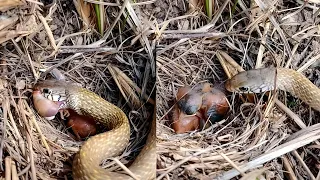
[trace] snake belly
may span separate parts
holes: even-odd
[[[268,68],[262,68],[246,71],[241,72],[234,76],[226,82],[225,86],[228,91],[233,92],[238,92],[245,93],[243,92],[255,93],[259,93],[276,89],[279,89],[288,92],[297,97],[314,109],[320,112],[320,89],[315,85],[308,79],[300,73],[292,69],[284,68],[278,68],[270,67]]]
[[[124,180],[133,179],[132,177],[121,173],[112,172],[102,168],[100,164],[104,159],[111,158],[120,154],[125,149],[129,142],[130,136],[130,125],[127,117],[121,109],[105,100],[96,94],[84,88],[64,82],[56,81],[43,81],[36,84],[34,88],[40,90],[46,89],[50,91],[51,94],[58,94],[63,96],[64,102],[60,109],[69,108],[74,110],[79,114],[93,117],[97,121],[106,126],[109,131],[95,135],[84,142],[80,150],[76,155],[73,161],[72,174],[74,180],[101,180],[122,179]],[[129,168],[129,169],[138,179],[145,180],[154,179],[156,174],[156,149],[155,126],[155,119],[153,119],[153,123],[146,144]]]

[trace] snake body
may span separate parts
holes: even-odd
[[[234,76],[226,82],[225,86],[228,91],[235,92],[240,92],[259,93],[276,89],[279,89],[290,93],[295,96],[296,96],[311,107],[320,112],[320,89],[302,74],[292,69],[284,68],[270,68],[263,68],[246,71],[241,72]]]
[[[96,135],[88,139],[82,146],[80,150],[76,155],[73,161],[73,167],[72,172],[74,180],[93,180],[126,179],[132,179],[132,177],[121,173],[111,172],[99,166],[102,160],[118,155],[122,152],[129,143],[130,135],[130,125],[127,117],[121,109],[105,100],[93,92],[81,87],[64,82],[54,81],[43,81],[36,84],[34,88],[35,89],[48,92],[52,95],[59,95],[59,100],[63,102],[59,109],[69,108],[72,109],[81,115],[91,116],[109,129],[109,131]],[[142,150],[129,169],[138,179],[146,179],[146,180],[155,178],[156,162],[156,150],[155,125],[154,121],[145,146]]]

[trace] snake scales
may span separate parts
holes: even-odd
[[[244,92],[259,93],[276,89],[286,91],[299,98],[311,107],[320,112],[320,89],[315,85],[308,79],[300,73],[294,70],[285,68],[275,68],[263,68],[246,71],[241,72],[234,76],[226,82],[225,86],[228,91],[235,92]]]
[[[43,93],[50,93],[51,96],[58,96],[59,105],[59,109],[69,108],[75,110],[78,114],[91,116],[102,124],[106,126],[110,131],[98,134],[88,139],[83,145],[80,150],[76,155],[73,161],[73,168],[72,172],[74,180],[98,180],[121,179],[132,179],[130,176],[123,174],[108,171],[99,166],[102,160],[115,156],[122,152],[129,142],[130,134],[130,125],[126,115],[121,109],[105,100],[94,93],[84,88],[64,82],[56,81],[43,81],[37,83],[34,87],[34,89]],[[150,179],[154,179],[156,174],[156,149],[155,126],[155,118],[153,118],[152,127],[145,146],[132,164],[128,169],[139,179],[147,180]],[[46,102],[42,98],[41,101]]]

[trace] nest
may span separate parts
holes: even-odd
[[[320,176],[319,165],[319,149],[316,141],[319,137],[319,112],[312,110],[301,101],[293,96],[282,92],[277,92],[277,97],[258,95],[255,101],[249,102],[246,97],[235,94],[227,93],[230,104],[230,110],[226,118],[207,129],[203,129],[183,134],[175,134],[171,127],[172,121],[170,114],[174,106],[177,89],[186,85],[193,86],[203,82],[208,82],[220,87],[228,77],[225,69],[225,65],[234,65],[232,73],[236,74],[236,69],[253,69],[257,67],[284,66],[288,64],[288,68],[299,70],[315,84],[319,87],[319,70],[314,63],[317,56],[319,39],[312,37],[311,32],[304,32],[306,28],[311,28],[318,17],[312,16],[312,5],[308,5],[302,8],[300,4],[276,2],[274,14],[270,15],[271,9],[265,8],[264,3],[260,2],[250,9],[246,9],[244,4],[235,7],[231,2],[223,1],[216,2],[214,9],[215,14],[210,21],[202,14],[203,10],[200,1],[190,1],[191,5],[182,7],[182,0],[172,4],[167,1],[171,6],[169,11],[190,9],[183,12],[184,16],[169,16],[167,20],[171,29],[163,31],[163,39],[160,43],[157,58],[157,123],[158,179],[262,179],[313,179]],[[287,43],[291,49],[296,48],[292,56],[288,56]],[[314,21],[304,19],[305,16],[314,17]],[[303,19],[305,23],[297,24]],[[280,28],[275,26],[281,24]]]
[[[64,120],[58,117],[49,121],[39,116],[35,110],[32,102],[31,89],[38,80],[55,79],[70,81],[90,90],[119,107],[126,113],[132,127],[130,144],[121,155],[114,157],[124,164],[130,164],[144,146],[148,133],[153,112],[155,88],[154,49],[152,41],[147,39],[145,35],[138,35],[147,16],[138,10],[146,4],[141,3],[133,8],[127,0],[126,9],[121,9],[121,4],[114,3],[113,6],[105,6],[105,12],[108,17],[103,35],[96,30],[96,18],[92,13],[89,17],[87,12],[95,12],[89,7],[83,5],[84,1],[77,1],[76,7],[72,1],[59,0],[45,3],[34,1],[18,1],[0,2],[7,4],[6,9],[1,4],[2,18],[8,25],[0,27],[1,31],[0,40],[2,44],[0,51],[1,56],[0,75],[0,178],[9,177],[23,179],[66,179],[71,177],[73,157],[84,141],[78,141]],[[115,171],[122,171],[121,166],[114,161],[106,159],[103,163],[103,167]],[[103,131],[102,127],[98,130]]]

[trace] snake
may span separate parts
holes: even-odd
[[[106,159],[119,155],[128,145],[130,138],[130,123],[125,113],[118,107],[107,101],[95,93],[72,83],[68,83],[64,81],[54,80],[44,80],[36,83],[33,88],[33,101],[39,114],[46,117],[53,116],[60,110],[70,108],[80,115],[84,115],[92,117],[106,127],[108,131],[93,136],[84,142],[78,153],[74,157],[72,165],[72,175],[74,180],[104,180],[119,179],[124,180],[133,179],[133,177],[123,173],[117,172],[112,172],[105,169],[100,166],[101,162]],[[146,144],[128,169],[134,174],[135,178],[143,180],[155,179],[156,173],[156,151],[155,114],[152,123],[151,130],[147,137]]]
[[[320,112],[320,89],[301,73],[296,71],[292,69],[279,67],[268,67],[264,68],[253,69],[246,71],[242,71],[226,81],[225,86],[226,89],[231,92],[246,93],[260,93],[277,89],[288,92],[300,99],[312,108]]]

